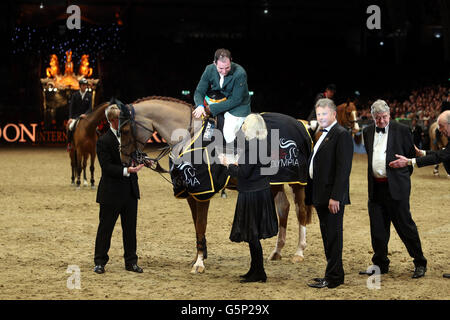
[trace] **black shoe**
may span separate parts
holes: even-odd
[[[320,280],[322,281],[316,281],[312,283],[308,283],[308,286],[313,288],[317,288],[319,289],[327,287],[330,288],[335,288],[342,284],[344,282],[329,282],[328,280],[324,279]],[[318,280],[321,278],[315,278],[317,279],[312,279],[314,280]]]
[[[136,264],[131,264],[133,265],[126,265],[125,268],[127,271],[130,271],[138,273],[143,273],[143,269],[141,268]]]
[[[312,280],[316,282],[321,282],[325,280],[325,278],[313,278]]]
[[[250,277],[253,273],[254,272],[254,268],[252,266],[247,273],[239,276],[241,278],[246,279]]]
[[[414,273],[412,277],[413,278],[420,278],[424,276],[426,271],[427,271],[426,267],[424,266],[417,266],[415,269]]]
[[[106,272],[105,271],[104,265],[96,265],[94,268],[94,272],[98,274],[102,274]]]
[[[263,270],[263,272],[255,272],[253,273],[249,276],[248,277],[241,280],[240,281],[241,283],[256,282],[266,282],[267,278],[266,274]]]
[[[450,274],[443,274],[443,277],[446,278],[450,278]]]

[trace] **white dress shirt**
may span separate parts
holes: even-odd
[[[331,129],[337,122],[336,119],[331,125],[324,129],[327,131],[322,132],[322,133],[319,139],[316,143],[314,147],[313,154],[313,156],[312,156],[309,168],[309,174],[311,179],[313,179],[313,164],[315,155],[317,151],[323,140],[324,140],[328,133]]]
[[[81,96],[81,99],[82,101],[87,91],[86,89],[83,93],[80,89],[79,91]]]
[[[373,176],[376,178],[387,178],[386,165],[386,154],[388,137],[389,129],[389,125],[385,127],[385,133],[375,131],[374,135],[373,150],[372,166]]]

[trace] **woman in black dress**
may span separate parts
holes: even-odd
[[[250,114],[245,120],[241,129],[246,139],[245,148],[239,159],[239,164],[227,164],[226,159],[221,158],[222,164],[227,165],[230,175],[238,178],[238,183],[237,188],[239,193],[235,211],[234,219],[230,236],[230,240],[234,242],[248,242],[251,256],[251,265],[250,269],[246,274],[241,276],[241,282],[256,282],[260,281],[265,282],[267,278],[264,268],[263,261],[263,253],[260,239],[265,239],[277,235],[278,231],[278,222],[273,197],[270,189],[269,176],[261,174],[261,168],[271,165],[261,163],[261,158],[259,150],[262,146],[267,146],[267,129],[263,118],[258,114]]]

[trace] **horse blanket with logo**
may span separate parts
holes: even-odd
[[[287,184],[294,183],[306,185],[307,179],[307,164],[312,148],[312,140],[304,124],[290,116],[278,113],[263,113],[262,116],[264,118],[269,134],[268,142],[273,138],[276,130],[278,129],[279,148],[277,153],[272,151],[271,168],[278,168],[278,172],[270,177],[270,184]]]
[[[210,143],[215,140],[203,139],[207,134],[207,128],[214,122],[204,121],[201,132],[192,138],[190,146],[179,155],[171,155],[169,161],[170,171],[175,197],[184,199],[191,195],[198,201],[204,201],[208,200],[212,197],[219,191],[225,188],[230,178],[226,168],[219,163],[214,159],[216,150],[214,148],[215,144]]]
[[[267,140],[269,144],[272,138],[277,140],[278,152],[270,152],[270,167],[274,173],[270,179],[271,184],[299,183],[305,186],[307,179],[307,161],[312,149],[312,141],[305,126],[300,122],[289,116],[277,113],[263,113],[262,116],[266,123],[269,135]],[[189,161],[174,161],[173,156],[169,159],[170,170],[175,198],[185,198],[191,195],[197,200],[202,201],[209,200],[216,193],[226,187],[230,178],[226,168],[213,160],[214,151],[209,148],[210,142],[201,140],[201,145],[195,146],[195,142],[203,136],[208,123],[205,121],[201,133],[192,139],[191,147],[187,148],[182,155],[189,155]],[[268,150],[271,150],[269,145]]]

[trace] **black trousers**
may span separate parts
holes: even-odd
[[[345,278],[342,260],[343,240],[343,217],[345,205],[340,204],[340,209],[336,214],[332,214],[329,210],[327,206],[315,206],[320,222],[320,227],[327,263],[325,274],[325,279],[330,282],[335,283],[343,283]]]
[[[125,265],[129,265],[137,263],[138,258],[136,254],[137,242],[136,237],[137,213],[138,199],[130,197],[123,205],[118,207],[113,205],[105,204],[100,204],[99,223],[96,239],[94,261],[95,265],[106,265],[109,259],[108,252],[110,247],[111,239],[115,224],[120,213],[123,236],[123,241]]]
[[[387,272],[389,268],[388,249],[388,244],[390,236],[390,228],[392,223],[399,236],[405,245],[410,256],[414,258],[414,266],[426,266],[427,262],[423,254],[419,234],[416,225],[411,216],[409,199],[397,200],[392,199],[387,182],[374,182],[374,198],[368,202],[368,208],[370,220],[371,239],[374,252],[372,259],[373,263],[380,267],[381,271]]]

